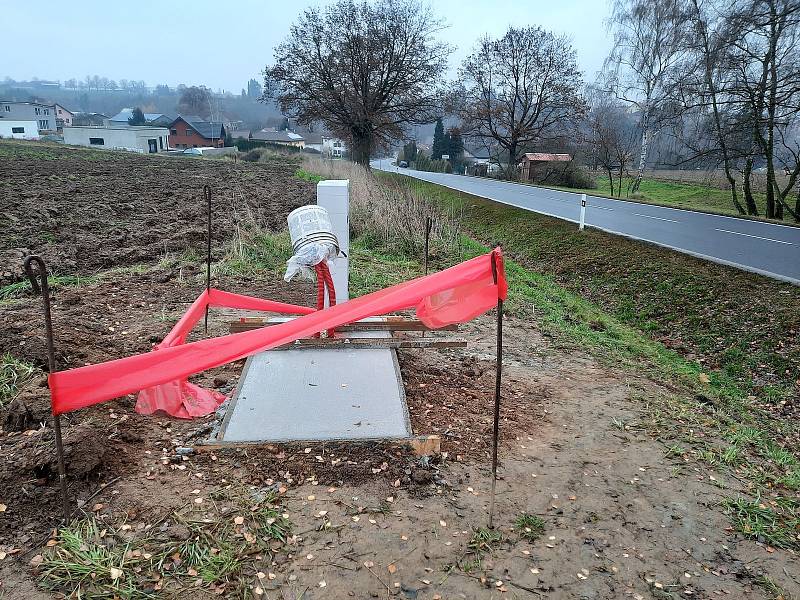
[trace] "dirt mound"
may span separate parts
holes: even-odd
[[[58,469],[54,431],[50,428],[41,428],[4,436],[2,449],[4,468],[0,473],[0,487],[3,491],[3,502],[7,506],[4,520],[0,520],[0,544],[18,538],[21,529],[38,533],[47,528],[53,517],[61,514],[61,508],[58,484]],[[94,478],[104,471],[122,472],[130,449],[121,438],[114,439],[105,428],[98,428],[97,423],[89,419],[81,423],[63,428],[65,463],[69,475],[68,480],[72,493],[84,486],[87,480]]]

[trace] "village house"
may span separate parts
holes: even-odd
[[[162,113],[143,113],[147,125],[163,127],[169,127],[176,117]],[[107,124],[111,126],[129,126],[129,120],[133,114],[133,108],[123,108],[118,114],[110,118]]]
[[[54,106],[56,117],[56,126],[59,131],[63,129],[65,126],[68,127],[72,126],[74,117],[74,113],[70,111],[61,105],[57,103]]]
[[[250,139],[276,144],[304,148],[305,146],[305,140],[304,136],[288,130],[265,129],[267,128],[251,133]]]
[[[225,140],[225,128],[221,122],[208,122],[193,116],[179,116],[169,124],[169,139],[170,147],[180,149],[210,147],[223,147]]]
[[[0,101],[0,119],[6,119],[16,121],[36,121],[39,134],[48,133],[55,133],[57,130],[55,105],[35,102],[24,102]]]

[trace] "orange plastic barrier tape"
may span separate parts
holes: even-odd
[[[179,380],[171,381],[141,390],[138,396],[135,411],[141,414],[150,414],[161,412],[175,417],[188,419],[207,415],[213,412],[225,399],[224,395],[216,391],[203,388],[187,381],[185,377]],[[184,344],[189,333],[204,315],[206,306],[232,308],[289,314],[309,314],[316,311],[311,308],[266,300],[248,296],[210,289],[200,295],[161,343],[154,347],[154,351]]]
[[[275,326],[189,343],[160,348],[155,351],[103,363],[49,374],[53,414],[60,414],[126,395],[146,388],[183,380],[190,375],[252,355],[311,335],[316,332],[354,322],[367,317],[415,307],[418,318],[430,327],[468,321],[494,307],[498,298],[506,299],[507,287],[500,250],[497,249],[443,271],[400,284]],[[493,273],[492,256],[495,257],[497,283]]]

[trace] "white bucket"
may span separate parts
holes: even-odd
[[[313,243],[329,243],[334,245],[338,254],[339,248],[338,241],[334,233],[327,210],[323,207],[316,205],[308,205],[297,208],[290,213],[287,218],[292,245],[295,254],[306,245]]]

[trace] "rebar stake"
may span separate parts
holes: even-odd
[[[500,407],[501,393],[502,361],[502,337],[503,315],[503,300],[498,296],[497,304],[496,347],[496,373],[494,403],[493,444],[492,467],[492,476],[488,527],[493,529],[493,521],[497,475]],[[495,252],[491,256],[492,272],[495,285],[498,283],[498,275]]]
[[[212,208],[211,191],[208,185],[203,186],[204,196],[207,202],[207,256],[206,291],[209,292],[211,283],[211,250],[212,228]],[[207,303],[205,308],[204,329],[204,333],[208,334],[208,324],[209,308]]]
[[[424,274],[427,275],[428,273],[429,247],[429,241],[430,235],[432,228],[432,219],[429,215],[426,219],[425,233],[424,248]]]
[[[43,301],[43,310],[45,319],[46,339],[48,355],[48,364],[49,374],[56,370],[49,290],[46,265],[39,256],[28,256],[24,261],[24,270],[30,281],[34,293],[41,294]],[[65,463],[60,418],[60,414],[54,414],[54,428],[57,454],[60,489],[61,493],[63,517],[66,524],[70,515],[67,488]],[[34,271],[32,263],[36,263],[38,267],[38,275],[41,281],[37,283],[37,275]]]

